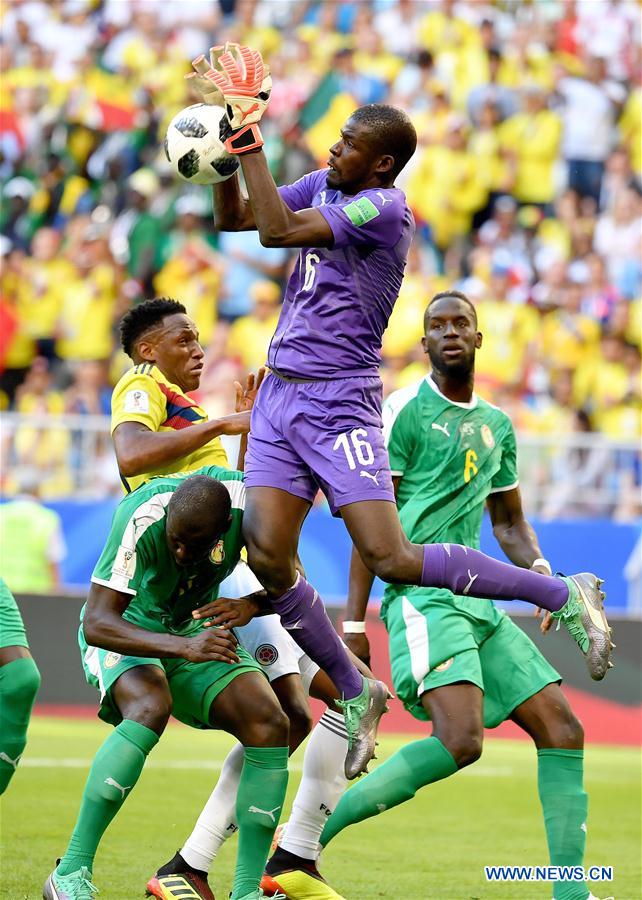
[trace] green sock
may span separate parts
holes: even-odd
[[[96,850],[105,831],[138,780],[148,754],[159,740],[158,735],[147,727],[132,720],[124,719],[104,742],[96,754],[88,776],[77,821],[67,849],[56,870],[61,875],[67,875],[85,866],[91,871]]]
[[[563,866],[583,866],[586,837],[586,823],[588,807],[588,799],[583,787],[583,750],[539,749],[538,754],[538,790],[543,811],[551,865]],[[564,881],[554,882],[554,900],[585,900],[590,894],[585,883]]]
[[[3,794],[15,772],[20,758],[26,745],[27,730],[34,701],[40,685],[40,674],[32,657],[20,657],[0,667],[0,795]]]
[[[325,826],[319,842],[324,846],[343,829],[411,799],[421,787],[454,774],[458,768],[452,756],[438,738],[433,736],[412,743],[402,748],[370,774],[360,780],[344,794]]]
[[[282,810],[288,781],[288,747],[265,748],[247,747],[237,795],[236,809],[239,839],[234,883],[231,898],[236,900],[258,889],[270,849],[270,845]]]

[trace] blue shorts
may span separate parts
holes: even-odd
[[[319,487],[328,499],[333,515],[337,515],[342,506],[365,500],[384,500],[395,502],[393,485],[382,430],[382,384],[377,376],[357,377],[309,382],[289,382],[271,373],[262,384],[252,410],[251,427],[245,461],[245,482],[247,487],[275,487],[312,502]]]

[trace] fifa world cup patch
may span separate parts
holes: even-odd
[[[147,391],[137,389],[135,390],[131,390],[126,393],[124,403],[124,412],[134,413],[138,412],[143,413],[149,413],[149,395]]]
[[[255,658],[261,665],[266,666],[274,664],[278,659],[279,654],[275,646],[270,644],[260,644],[255,651]]]
[[[118,549],[112,569],[113,576],[114,575],[129,579],[133,578],[136,570],[136,552],[129,547],[120,545]]]
[[[353,224],[358,227],[362,226],[371,220],[380,215],[380,212],[372,201],[368,197],[363,197],[358,200],[354,201],[343,207],[343,210]]]

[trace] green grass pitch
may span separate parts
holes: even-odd
[[[332,884],[350,900],[397,898],[403,900],[463,900],[469,898],[551,899],[551,889],[545,884],[487,884],[483,872],[484,864],[548,864],[544,831],[536,790],[536,758],[531,743],[488,740],[482,759],[476,765],[446,781],[427,787],[412,802],[345,831],[325,852],[321,869]],[[216,780],[218,768],[232,742],[226,734],[198,732],[172,724],[153,753],[137,787],[105,835],[93,874],[102,900],[134,900],[143,896],[146,878],[181,845]],[[37,717],[32,721],[27,751],[2,804],[0,896],[4,900],[40,899],[42,885],[69,836],[91,757],[108,732],[108,727],[94,720],[69,720]],[[586,780],[590,803],[586,865],[613,865],[615,882],[591,885],[595,896],[631,900],[642,897],[640,874],[640,751],[626,748],[589,747],[586,758]],[[212,883],[219,900],[229,897],[236,843],[234,838],[227,843],[215,865]],[[294,757],[286,814],[300,777],[301,750]],[[384,759],[404,741],[403,737],[382,737],[379,758]]]

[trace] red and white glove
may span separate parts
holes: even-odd
[[[233,134],[224,143],[229,153],[243,153],[259,148],[263,143],[258,124],[269,102],[272,84],[269,69],[264,63],[259,52],[248,47],[229,43],[223,48],[212,48],[210,58],[213,65],[204,75],[220,93]]]

